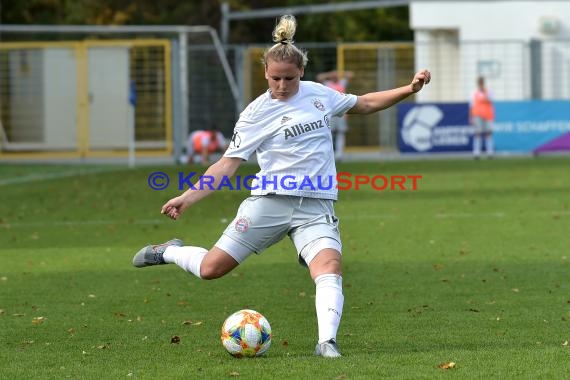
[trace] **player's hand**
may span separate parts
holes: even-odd
[[[431,79],[431,74],[428,69],[425,69],[418,71],[415,75],[411,83],[411,87],[413,92],[416,93],[420,91],[423,87],[425,85],[429,83]]]
[[[177,197],[173,198],[166,203],[162,206],[161,213],[175,220],[179,218],[187,207],[188,207],[181,195]]]

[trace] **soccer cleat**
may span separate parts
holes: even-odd
[[[165,243],[156,245],[149,245],[143,248],[137,252],[133,258],[132,264],[136,267],[143,267],[155,265],[159,265],[166,264],[163,258],[163,255],[166,249],[170,246],[183,246],[183,242],[179,239],[173,239]]]
[[[327,358],[335,358],[340,357],[342,356],[334,339],[321,343],[317,343],[315,350],[315,355],[317,356],[321,356]]]

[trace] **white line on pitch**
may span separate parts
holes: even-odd
[[[135,220],[131,221],[125,220],[98,220],[64,221],[35,222],[21,222],[9,223],[11,222],[0,223],[0,229],[3,228],[9,229],[10,228],[35,227],[62,226],[79,226],[102,225],[117,225],[115,224],[126,225],[132,224],[135,225],[149,225],[166,223],[171,221],[166,218],[162,219],[157,219]]]
[[[16,222],[12,223],[7,220],[0,224],[0,229],[37,227],[66,226],[114,225],[150,225],[157,224],[172,223],[172,221],[165,217],[164,219],[148,219],[126,220],[82,220],[31,222]],[[481,218],[504,218],[510,216],[506,213],[502,212],[494,212],[492,213],[445,213],[434,214],[433,217],[437,219],[458,219]],[[402,218],[413,219],[415,216],[393,214],[392,212],[385,214],[355,214],[342,216],[340,221],[347,220],[381,220]],[[528,212],[522,217],[530,215],[553,217],[570,215],[570,210],[560,210],[562,211]],[[219,219],[221,224],[227,224],[232,217]]]
[[[500,211],[495,212],[481,213],[441,213],[433,214],[432,216],[437,219],[462,219],[485,218],[506,218],[510,216],[518,216],[515,214],[508,215],[510,214]],[[387,219],[406,218],[411,219],[415,217],[408,214],[381,213],[375,214],[366,214],[360,213],[358,214],[346,215],[341,217],[341,220],[366,220],[375,219],[380,220]],[[551,217],[570,215],[570,210],[558,210],[556,211],[549,211],[527,212],[524,213],[523,217],[527,215],[542,216],[553,216]],[[418,216],[424,216],[423,214]]]
[[[8,178],[4,179],[0,179],[0,186],[4,186],[9,185],[26,183],[64,178],[87,175],[120,170],[122,170],[125,168],[95,168],[93,169],[87,169],[71,171],[50,173],[44,174],[35,174],[18,177]]]

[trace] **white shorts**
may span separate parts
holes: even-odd
[[[477,116],[475,116],[474,119],[474,134],[488,134],[492,133],[492,122]]]
[[[300,264],[308,265],[320,250],[327,248],[334,248],[340,253],[342,248],[338,226],[340,221],[334,214],[333,200],[281,195],[265,195],[263,196],[250,196],[242,202],[235,218],[227,227],[223,234],[215,245],[229,254],[240,264],[253,253],[259,254],[265,249],[282,240],[285,236],[289,236],[296,248]]]

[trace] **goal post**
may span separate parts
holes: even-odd
[[[128,26],[122,27],[82,26],[0,25],[4,41],[0,47],[0,159],[48,157],[78,159],[100,159],[123,160],[133,167],[136,160],[176,160],[181,153],[185,138],[191,130],[204,128],[206,124],[226,125],[229,119],[234,120],[240,103],[240,94],[228,59],[215,30],[208,26]]]

